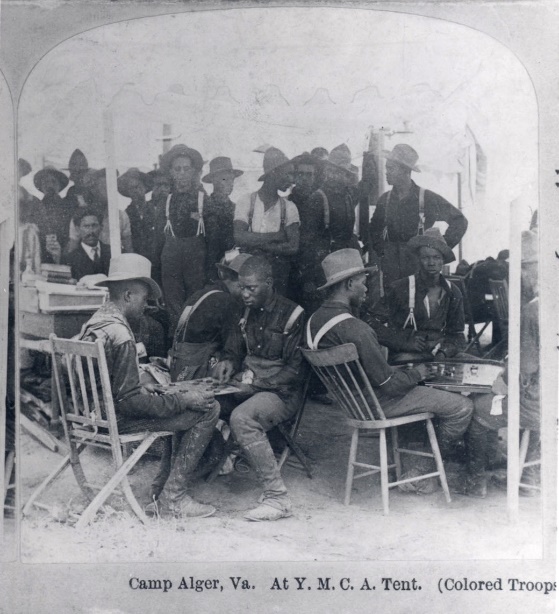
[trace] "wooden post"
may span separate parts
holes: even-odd
[[[106,158],[106,174],[110,238],[111,258],[121,254],[121,245],[119,215],[116,160],[114,141],[114,128],[112,111],[108,109],[103,112],[104,128],[104,138]]]
[[[3,541],[4,509],[4,501],[6,485],[5,480],[6,425],[7,411],[6,412],[7,371],[6,367],[7,363],[9,296],[9,253],[11,245],[11,235],[9,227],[12,219],[8,217],[0,222],[0,364],[4,368],[0,368],[0,491],[2,495],[2,502],[0,514],[0,542]]]
[[[509,282],[509,317],[508,340],[508,408],[507,447],[507,509],[509,522],[514,523],[518,522],[519,514],[519,493],[520,469],[519,465],[520,391],[519,379],[520,375],[520,334],[521,300],[521,209],[519,201],[513,201],[510,208],[510,237]]]
[[[458,171],[457,176],[457,189],[458,209],[462,212],[462,173]],[[461,262],[463,254],[462,247],[462,238],[458,245],[458,262]]]

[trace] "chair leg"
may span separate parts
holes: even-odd
[[[36,501],[39,497],[47,488],[71,463],[70,455],[67,455],[61,462],[47,477],[32,494],[23,508],[22,512],[23,516],[28,516]],[[80,447],[78,447],[78,454],[85,446],[84,444]]]
[[[387,450],[386,429],[382,428],[379,432],[380,437],[379,442],[380,450],[381,482],[381,490],[383,506],[383,511],[384,515],[389,515],[389,497],[388,474],[388,459]]]
[[[140,444],[136,449],[118,469],[116,472],[96,496],[80,517],[76,524],[76,528],[83,528],[89,524],[95,516],[98,510],[131,469],[140,459],[158,436],[157,433],[150,433]]]
[[[451,498],[443,462],[434,428],[431,419],[427,419],[426,424],[429,438],[432,451],[434,455],[437,469],[442,488],[444,492],[447,503],[451,503]]]
[[[121,487],[128,502],[133,511],[143,524],[148,524],[148,519],[133,492],[127,476],[125,476],[122,481]]]
[[[286,451],[291,449],[305,470],[309,478],[312,479],[312,470],[304,453],[300,447],[295,441],[291,435],[281,423],[277,425],[279,431],[286,442],[286,448],[282,454],[278,465],[280,470],[287,457]]]
[[[351,441],[349,456],[345,490],[344,505],[349,505],[350,501],[351,492],[353,483],[354,471],[354,463],[356,459],[357,453],[359,434],[359,428],[354,428]]]
[[[397,480],[400,480],[402,471],[401,466],[401,456],[398,450],[399,446],[398,431],[397,427],[391,427],[391,434],[393,455],[396,471]]]
[[[522,476],[526,460],[527,454],[530,438],[530,429],[523,429],[520,445],[519,475],[519,481],[522,482]]]

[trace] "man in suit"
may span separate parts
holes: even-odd
[[[71,266],[72,277],[79,281],[85,275],[108,274],[111,255],[109,246],[99,240],[101,229],[102,217],[98,210],[87,208],[80,208],[72,219],[78,231],[80,243],[74,251],[64,256],[63,263]]]

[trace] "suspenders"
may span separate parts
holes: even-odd
[[[416,288],[416,284],[415,275],[408,276],[409,292],[409,299],[408,301],[409,313],[405,322],[402,328],[405,329],[409,323],[412,325],[415,331],[417,331],[417,326],[414,313],[415,302]]]
[[[198,190],[198,201],[197,205],[198,221],[198,226],[196,236],[202,235],[205,236],[205,228],[203,216],[204,206],[204,192]],[[173,230],[169,215],[170,211],[170,205],[172,194],[169,194],[167,198],[166,205],[166,224],[164,229],[164,233],[173,237],[175,237],[174,230]]]
[[[287,321],[284,327],[283,335],[288,335],[299,317],[304,311],[302,307],[298,305],[296,305],[290,316]],[[239,322],[240,329],[247,349],[247,354],[252,354],[248,341],[248,337],[246,332],[246,328],[248,317],[250,312],[250,308],[248,306],[245,310],[241,319]]]
[[[419,218],[417,231],[417,235],[424,235],[425,217],[425,189],[421,187],[419,189]],[[385,209],[384,219],[383,238],[384,242],[388,240],[388,222],[387,218],[388,214],[388,207],[392,191],[389,191],[388,194]]]
[[[255,192],[250,194],[250,206],[248,216],[248,231],[252,233],[252,224],[254,215],[257,193]],[[286,222],[286,202],[284,198],[280,196],[280,231],[284,230]]]
[[[222,290],[211,290],[200,297],[197,302],[190,306],[185,307],[178,322],[176,330],[177,332],[183,329],[185,329],[192,314],[199,306],[203,301],[211,295],[217,293],[222,292]]]
[[[328,331],[341,322],[355,317],[348,313],[342,313],[334,317],[323,325],[316,334],[314,339],[312,338],[310,324],[312,317],[307,321],[306,333],[307,345],[312,350],[317,350],[320,341]]]

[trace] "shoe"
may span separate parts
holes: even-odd
[[[167,503],[161,498],[157,499],[156,498],[152,498],[151,502],[147,504],[144,508],[144,512],[148,517],[157,518],[169,517],[171,513]]]
[[[202,518],[211,516],[216,512],[216,508],[214,506],[196,501],[187,495],[177,503],[170,503],[169,507],[172,514],[175,518]]]
[[[244,519],[255,522],[268,521],[273,521],[293,516],[291,510],[285,509],[279,509],[267,504],[263,503],[256,508],[248,512],[244,515]]]
[[[484,499],[487,495],[487,480],[485,476],[475,476],[469,475],[461,480],[457,480],[456,483],[449,484],[449,490],[453,493],[471,497]]]

